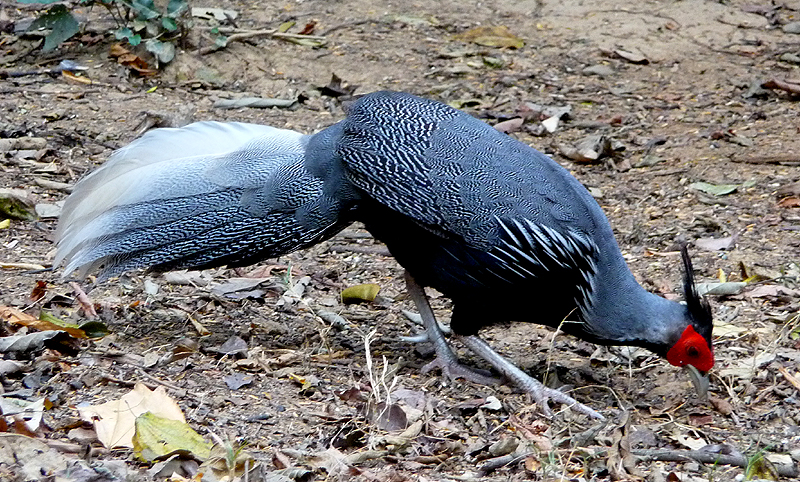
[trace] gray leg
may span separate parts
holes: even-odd
[[[594,418],[603,419],[602,415],[589,407],[580,403],[561,391],[545,387],[542,383],[528,375],[495,351],[483,340],[476,336],[456,336],[457,339],[463,343],[474,353],[481,357],[517,386],[532,395],[537,404],[547,416],[551,416],[551,411],[548,405],[548,399],[568,405],[573,410]]]
[[[400,340],[412,343],[419,343],[430,342],[427,332],[423,331],[422,333],[410,336],[399,336]],[[423,326],[424,324],[422,316],[414,312],[406,310],[401,310],[404,316],[409,320],[418,325]],[[443,334],[448,335],[453,334],[449,326],[444,325],[437,320],[437,322],[439,329]]]
[[[469,368],[460,364],[456,355],[452,350],[435,318],[423,288],[406,271],[405,276],[408,293],[419,311],[428,340],[433,344],[437,358],[422,368],[422,373],[426,373],[436,368],[440,369],[445,376],[451,379],[460,378],[486,385],[496,384],[499,380],[476,372]]]

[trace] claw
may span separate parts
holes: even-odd
[[[433,360],[422,367],[421,372],[425,374],[433,370],[437,369],[441,370],[443,376],[450,380],[454,380],[459,378],[476,383],[486,385],[494,385],[500,383],[501,379],[491,376],[488,372],[481,370],[473,369],[462,364],[455,360],[449,360],[438,356]]]
[[[546,387],[542,383],[528,375],[496,352],[484,341],[476,336],[455,336],[472,351],[488,362],[497,370],[523,390],[530,394],[546,416],[551,417],[552,413],[548,403],[550,400],[567,405],[573,410],[593,418],[601,419],[605,418],[601,414],[587,406],[578,402],[564,392]]]
[[[470,350],[488,362],[492,367],[519,387],[530,394],[547,417],[553,416],[548,404],[550,400],[568,405],[573,410],[593,418],[604,419],[602,415],[589,407],[578,402],[563,392],[546,387],[540,382],[531,377],[496,352],[484,341],[476,336],[453,336],[465,344]],[[421,372],[426,373],[437,368],[449,379],[461,378],[478,383],[490,385],[496,383],[497,379],[481,373],[460,364],[457,357],[445,338],[441,327],[436,320],[422,287],[406,271],[406,281],[409,294],[416,305],[425,329],[425,340],[433,343],[437,358],[424,366]]]

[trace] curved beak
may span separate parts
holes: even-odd
[[[702,372],[692,365],[685,365],[685,369],[695,388],[699,399],[704,401],[708,399],[708,391],[710,384],[709,376],[707,372]]]

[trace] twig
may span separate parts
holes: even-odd
[[[226,42],[227,43],[244,40],[250,38],[262,36],[269,36],[274,38],[293,39],[303,39],[323,41],[327,39],[322,36],[304,35],[279,32],[273,28],[269,30],[261,30],[237,32],[235,30],[229,30],[236,32],[227,37]],[[215,45],[201,48],[199,52],[202,56],[221,49],[222,47]],[[227,30],[220,29],[220,33],[225,33],[229,31]]]
[[[83,454],[88,450],[92,458],[108,453],[108,449],[97,447],[88,447],[80,444],[76,444],[52,439],[38,439],[50,447],[63,453]]]
[[[101,372],[101,376],[103,381],[110,382],[122,386],[128,387],[132,387],[136,385],[135,381],[124,380],[117,378],[106,372]],[[154,385],[147,388],[155,389]]]
[[[779,367],[778,370],[790,384],[792,384],[800,392],[800,380],[795,376],[790,373],[787,369],[783,367]]]
[[[361,254],[372,254],[386,256],[392,256],[388,249],[384,246],[362,246],[340,245],[334,245],[329,248],[329,252],[349,252]]]
[[[655,177],[662,176],[666,176],[685,173],[690,170],[686,168],[675,168],[673,169],[666,169],[651,171],[646,171],[645,173],[646,175]]]
[[[226,44],[236,41],[240,41],[245,39],[262,36],[271,36],[277,33],[277,31],[273,29],[269,30],[261,30],[230,34],[226,40]],[[219,50],[224,47],[213,45],[202,48],[198,51],[202,56]]]
[[[741,455],[722,454],[693,450],[688,451],[672,450],[634,450],[633,454],[639,457],[660,461],[679,462],[694,461],[707,464],[720,464],[736,466],[744,468],[748,467],[748,462],[747,458]],[[800,473],[797,467],[793,465],[773,464],[779,476],[786,477],[797,477]]]
[[[154,376],[149,374],[141,368],[137,368],[137,372],[142,376],[151,380],[154,382],[172,390],[189,394],[197,398],[201,398],[196,394],[192,394],[187,390],[170,383],[164,381]]]
[[[761,84],[761,87],[767,89],[774,89],[783,90],[789,93],[793,94],[800,95],[800,83],[788,82],[773,78]]]
[[[378,22],[373,19],[365,19],[351,22],[348,22],[336,25],[333,26],[321,33],[322,36],[326,36],[335,31],[341,29],[373,22]]]
[[[479,467],[479,473],[481,477],[486,475],[495,470],[502,467],[513,464],[535,454],[531,451],[529,452],[524,452],[520,454],[510,454],[493,458],[488,460]]]
[[[794,154],[784,154],[786,155],[766,156],[759,156],[737,157],[731,158],[731,161],[736,162],[752,164],[770,164],[793,165],[800,165],[800,155]]]
[[[29,263],[0,262],[0,268],[7,269],[12,269],[35,270],[43,270],[47,269],[45,266],[37,264]]]

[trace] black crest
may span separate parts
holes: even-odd
[[[713,324],[712,317],[711,308],[707,300],[699,295],[695,284],[693,268],[686,244],[682,243],[680,248],[683,262],[684,276],[684,292],[685,300],[689,314],[693,320],[693,324],[697,332],[706,339],[710,348]]]

